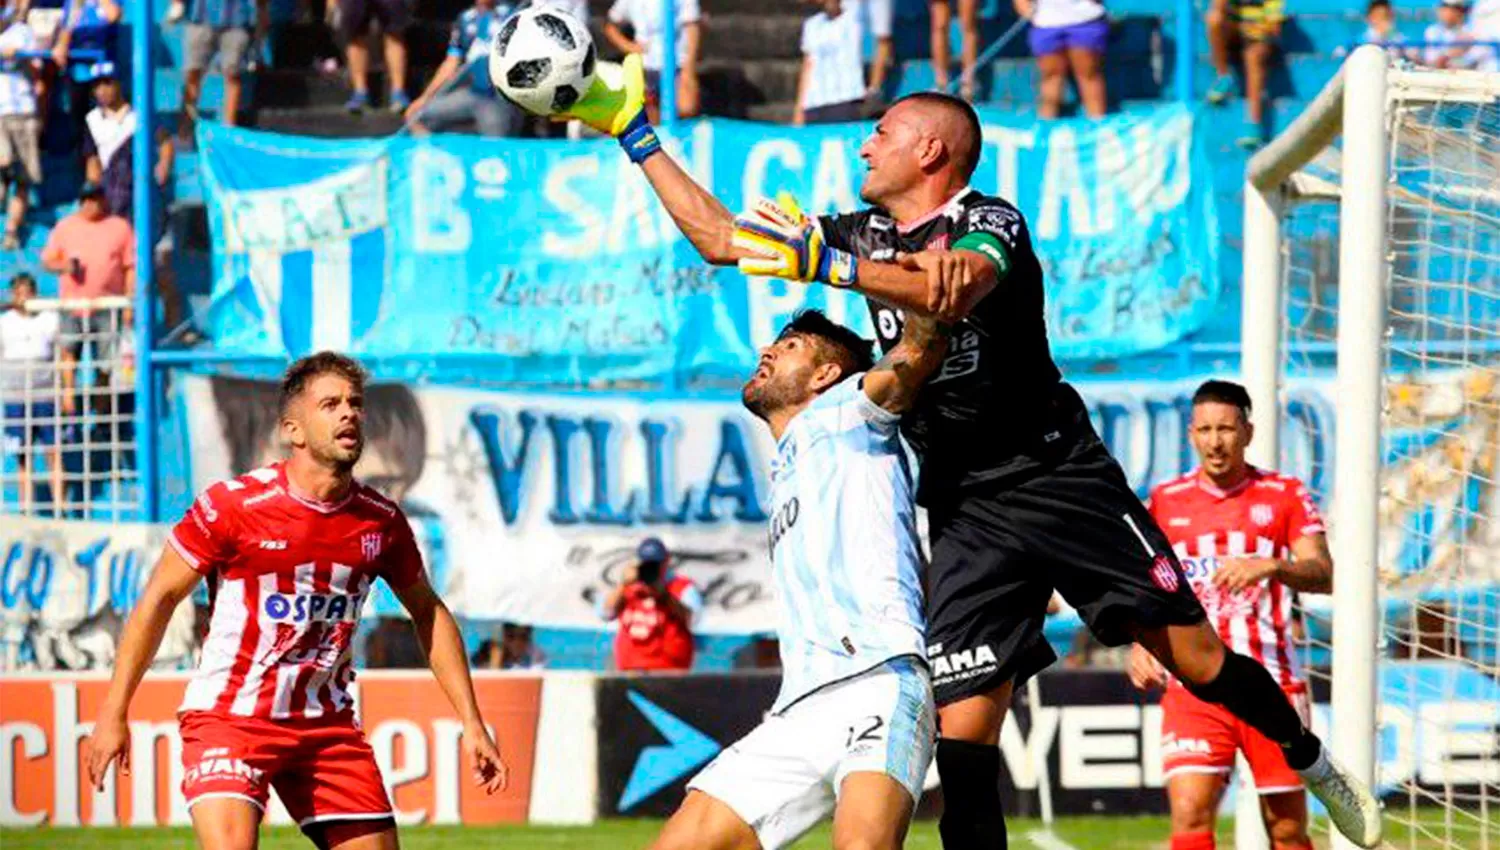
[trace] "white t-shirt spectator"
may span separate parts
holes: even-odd
[[[878,39],[891,38],[894,12],[894,0],[854,0],[864,4],[867,13],[866,22],[869,34]]]
[[[53,400],[57,386],[56,350],[59,327],[58,312],[29,313],[16,308],[0,312],[0,398],[9,403]]]
[[[1481,39],[1469,23],[1457,28],[1448,28],[1439,23],[1435,23],[1428,26],[1424,33],[1424,40],[1428,45],[1424,59],[1426,64],[1436,66],[1439,61],[1450,49],[1449,45],[1459,42],[1467,42]],[[1473,69],[1487,66],[1493,61],[1492,52],[1487,46],[1475,45],[1456,58],[1449,59],[1446,67],[1452,69]]]
[[[1075,25],[1095,20],[1105,15],[1105,7],[1095,0],[1036,0],[1033,17],[1031,22],[1033,26],[1041,28],[1055,28]]]
[[[661,18],[661,0],[615,0],[608,13],[608,19],[618,25],[630,25],[633,30],[633,39],[644,46],[643,67],[650,71],[660,71],[664,63],[663,47],[665,34]],[[678,31],[677,46],[679,63],[687,61],[688,56],[685,41],[681,36],[681,27],[699,21],[701,14],[698,0],[676,0]]]
[[[865,92],[864,70],[862,51],[864,40],[862,19],[864,11],[856,0],[845,0],[836,19],[821,11],[804,21],[801,36],[801,52],[813,63],[801,106],[806,110],[863,99]]]
[[[36,97],[32,79],[26,72],[25,64],[32,60],[22,58],[0,59],[0,116],[32,116],[36,114]],[[25,22],[17,22],[9,25],[0,36],[0,52],[10,52],[37,49],[36,39],[30,27]]]

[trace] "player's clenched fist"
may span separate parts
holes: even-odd
[[[960,253],[948,251],[922,251],[911,253],[897,253],[896,263],[906,270],[924,272],[927,278],[927,292],[926,307],[930,314],[945,322],[956,322],[964,318],[978,284],[971,266]]]
[[[463,733],[463,741],[473,767],[475,784],[483,788],[488,795],[508,788],[508,769],[504,763],[495,744],[488,731],[482,724],[466,728]]]
[[[737,266],[746,274],[777,277],[804,282],[817,281],[836,286],[851,286],[855,281],[857,264],[852,254],[828,246],[815,222],[805,215],[790,194],[782,193],[776,201],[761,200],[751,210],[734,217],[733,246],[752,252],[753,256],[740,259]]]
[[[88,740],[85,759],[90,785],[99,790],[103,790],[104,781],[111,763],[118,760],[121,774],[130,775],[130,733],[125,716],[109,717],[101,716]]]
[[[1158,660],[1140,645],[1136,644],[1131,647],[1129,670],[1129,678],[1133,685],[1139,690],[1148,690],[1165,686],[1167,678],[1165,670]]]

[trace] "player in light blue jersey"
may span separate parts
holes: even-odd
[[[908,316],[900,343],[872,367],[871,343],[813,310],[799,314],[764,352],[742,395],[746,407],[769,425],[778,447],[771,474],[773,505],[769,536],[773,576],[778,595],[782,688],[765,722],[722,753],[689,783],[687,797],[654,844],[655,850],[774,850],[790,843],[833,811],[835,846],[892,850],[901,847],[933,753],[936,722],[925,649],[920,547],[915,520],[913,473],[898,432],[899,416],[912,405],[924,380],[939,366],[947,347],[946,333],[932,320]]]

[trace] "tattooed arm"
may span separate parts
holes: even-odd
[[[912,406],[922,385],[941,364],[947,350],[949,327],[932,317],[908,312],[905,316],[902,338],[865,376],[863,382],[864,391],[872,402],[891,413],[901,413]]]

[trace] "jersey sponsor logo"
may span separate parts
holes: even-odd
[[[969,375],[978,371],[980,362],[980,340],[978,332],[971,329],[954,336],[950,343],[950,352],[944,360],[938,374],[929,379],[929,383],[936,383]]]
[[[1151,579],[1158,587],[1170,593],[1178,590],[1180,586],[1178,571],[1172,560],[1165,556],[1157,556],[1154,560],[1150,572]]]
[[[258,547],[263,550],[276,551],[283,551],[287,549],[288,543],[286,540],[262,540],[258,542]]]
[[[360,612],[360,596],[341,594],[305,594],[291,595],[274,593],[267,596],[263,606],[264,613],[272,620],[299,623],[310,621],[335,622],[356,620]]]
[[[1018,212],[1007,207],[997,206],[982,206],[970,210],[968,216],[968,230],[973,231],[985,231],[1002,237],[1007,244],[1012,246],[1019,235],[1022,219]]]
[[[366,563],[374,562],[381,554],[383,547],[383,535],[377,532],[364,534],[360,537],[361,552]]]
[[[1179,558],[1179,562],[1183,573],[1191,582],[1210,577],[1217,569],[1220,560],[1215,556]]]
[[[1252,521],[1259,526],[1267,526],[1271,524],[1274,519],[1274,510],[1271,505],[1265,504],[1258,504],[1252,506],[1249,513]]]
[[[780,506],[770,519],[768,534],[769,546],[774,552],[781,538],[795,526],[800,514],[800,503],[797,497],[793,496],[792,498]]]
[[[1170,517],[1168,520],[1168,527],[1187,527],[1191,525],[1192,521],[1191,517]]]
[[[986,643],[972,649],[962,649],[944,654],[942,644],[929,645],[929,658],[933,671],[933,683],[938,684],[970,678],[990,672],[998,668],[998,660],[992,648]]]

